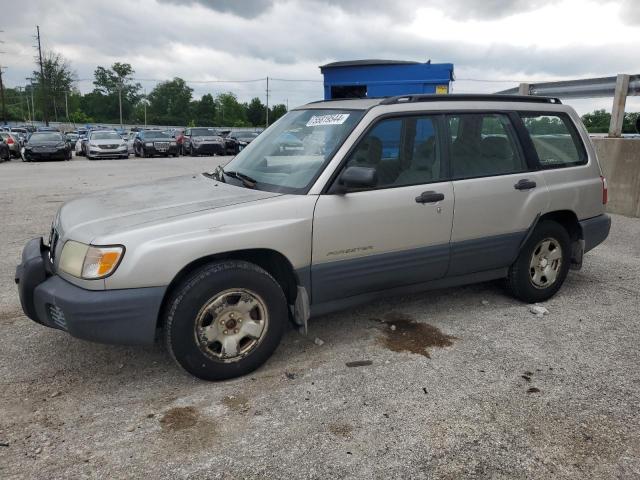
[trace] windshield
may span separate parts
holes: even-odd
[[[46,132],[41,133],[35,133],[31,135],[30,140],[31,142],[36,141],[61,141],[63,140],[61,134],[52,132]]]
[[[92,134],[91,139],[94,140],[121,140],[121,137],[115,132],[96,132]]]
[[[363,115],[363,111],[328,110],[310,109],[308,110],[296,110],[289,112],[264,132],[258,136],[229,163],[224,167],[224,171],[236,172],[255,180],[257,189],[287,193],[305,193],[341,144]]]
[[[219,135],[217,131],[213,129],[209,128],[193,128],[191,131],[192,136],[217,136]]]
[[[164,132],[160,131],[145,131],[144,134],[144,138],[147,139],[164,139],[171,138],[169,135]]]

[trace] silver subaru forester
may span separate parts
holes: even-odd
[[[106,343],[151,344],[160,334],[177,363],[196,377],[215,381],[248,373],[263,364],[275,350],[289,320],[304,327],[310,317],[371,300],[385,294],[405,293],[503,278],[510,292],[524,302],[542,302],[557,293],[571,268],[580,268],[584,254],[607,238],[611,219],[604,213],[608,190],[587,133],[574,110],[553,98],[483,95],[413,95],[400,97],[315,102],[288,112],[224,167],[214,171],[93,194],[65,203],[56,215],[47,244],[39,237],[27,243],[16,275],[22,307],[32,320],[84,339]]]

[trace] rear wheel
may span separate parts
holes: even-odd
[[[262,365],[272,354],[278,345],[288,318],[287,305],[282,289],[269,273],[254,264],[242,261],[226,261],[207,265],[197,270],[180,284],[172,293],[167,304],[164,333],[167,347],[173,357],[180,366],[193,375],[205,380],[222,380],[247,374]]]
[[[559,290],[567,276],[570,264],[570,255],[571,241],[568,233],[564,227],[555,221],[543,220],[536,227],[534,231],[523,247],[516,261],[510,268],[508,278],[508,286],[514,296],[526,302],[533,303],[547,300]]]

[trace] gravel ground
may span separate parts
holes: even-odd
[[[544,306],[551,312],[539,318],[507,295],[496,282],[383,300],[311,321],[308,338],[290,329],[273,358],[253,375],[221,383],[206,383],[190,377],[175,366],[161,346],[138,348],[91,344],[31,322],[22,314],[12,276],[25,241],[46,233],[59,204],[84,192],[213,168],[222,158],[133,159],[120,161],[0,164],[0,461],[0,478],[454,478],[638,478],[640,474],[640,327],[640,220],[614,216],[611,238],[586,257],[583,270],[571,273],[561,292]]]

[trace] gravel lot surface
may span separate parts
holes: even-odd
[[[497,282],[387,299],[311,321],[308,338],[291,329],[273,358],[251,376],[220,383],[204,383],[180,371],[161,347],[137,348],[91,344],[36,324],[22,315],[13,278],[23,245],[32,237],[47,234],[53,215],[63,201],[94,190],[211,169],[224,158],[144,159],[0,164],[0,478],[461,478],[640,478],[640,220],[614,216],[612,234],[605,243],[586,256],[584,269],[571,273],[559,295],[544,304],[550,314],[536,317],[527,306],[509,297]]]

